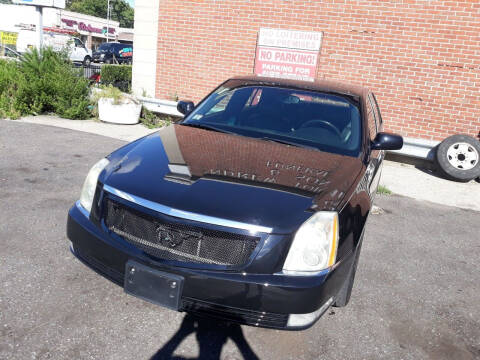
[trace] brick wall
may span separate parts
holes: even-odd
[[[458,1],[423,0],[383,1],[264,0],[260,1],[236,0],[196,0],[186,1],[160,0],[156,94],[158,98],[170,99],[176,95],[198,101],[219,83],[232,75],[253,73],[256,42],[259,28],[263,27],[324,32],[317,77],[341,80],[369,87],[377,96],[387,130],[398,132],[406,136],[440,140],[451,134],[462,133],[478,136],[480,129],[480,2],[476,0]]]

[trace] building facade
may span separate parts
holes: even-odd
[[[132,43],[133,37],[133,29],[125,29],[119,27],[119,22],[60,9],[52,8],[43,8],[43,21],[44,31],[65,33],[77,36],[85,43],[88,48],[94,50],[102,43],[107,41],[120,41],[128,43]],[[22,30],[34,30],[37,22],[37,16],[34,6],[0,4],[0,31],[2,34],[2,38],[8,39],[8,46],[15,48],[15,36]]]
[[[387,129],[409,137],[436,140],[458,133],[464,133],[477,137],[480,130],[480,2],[469,0],[462,1],[392,0],[356,0],[334,1],[268,0],[264,1],[232,0],[228,1],[208,0],[202,1],[136,0],[135,37],[143,41],[136,46],[134,58],[134,89],[138,92],[146,89],[160,99],[171,99],[177,96],[198,101],[220,82],[233,75],[248,74],[254,71],[257,42],[260,29],[264,28],[321,32],[323,37],[316,68],[316,78],[335,79],[368,87],[377,95]],[[150,15],[148,19],[142,19],[146,13]]]

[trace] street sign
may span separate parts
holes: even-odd
[[[260,76],[264,76],[312,81],[315,79],[319,51],[321,47],[322,33],[320,32],[299,31],[261,28],[259,34],[256,53],[254,73]]]
[[[13,32],[8,32],[0,31],[0,44],[7,45],[16,45],[18,34]]]
[[[11,1],[15,4],[27,5],[45,7],[53,7],[58,8],[65,9],[65,0],[13,0]]]

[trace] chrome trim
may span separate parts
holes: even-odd
[[[80,200],[77,200],[75,204],[75,205],[82,214],[88,219],[90,215],[90,213],[81,205]]]
[[[200,222],[239,229],[246,230],[252,233],[260,232],[265,233],[271,233],[273,229],[268,227],[240,222],[232,220],[224,219],[181,210],[147,200],[120,190],[114,188],[108,185],[104,185],[103,188],[106,191],[123,199],[166,215],[190,220]]]
[[[328,268],[318,271],[303,271],[287,270],[283,270],[277,273],[274,273],[274,275],[298,276],[320,276],[328,274],[331,271],[332,267],[328,267]]]

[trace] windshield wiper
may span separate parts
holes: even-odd
[[[311,146],[299,143],[286,140],[282,140],[274,138],[268,137],[262,137],[257,139],[268,141],[284,144],[293,146],[298,147],[316,150],[318,150],[318,148]]]
[[[210,130],[218,132],[231,134],[236,135],[235,133],[227,130],[222,129],[209,125],[198,123],[180,123],[180,125],[184,126],[188,126],[203,129]]]

